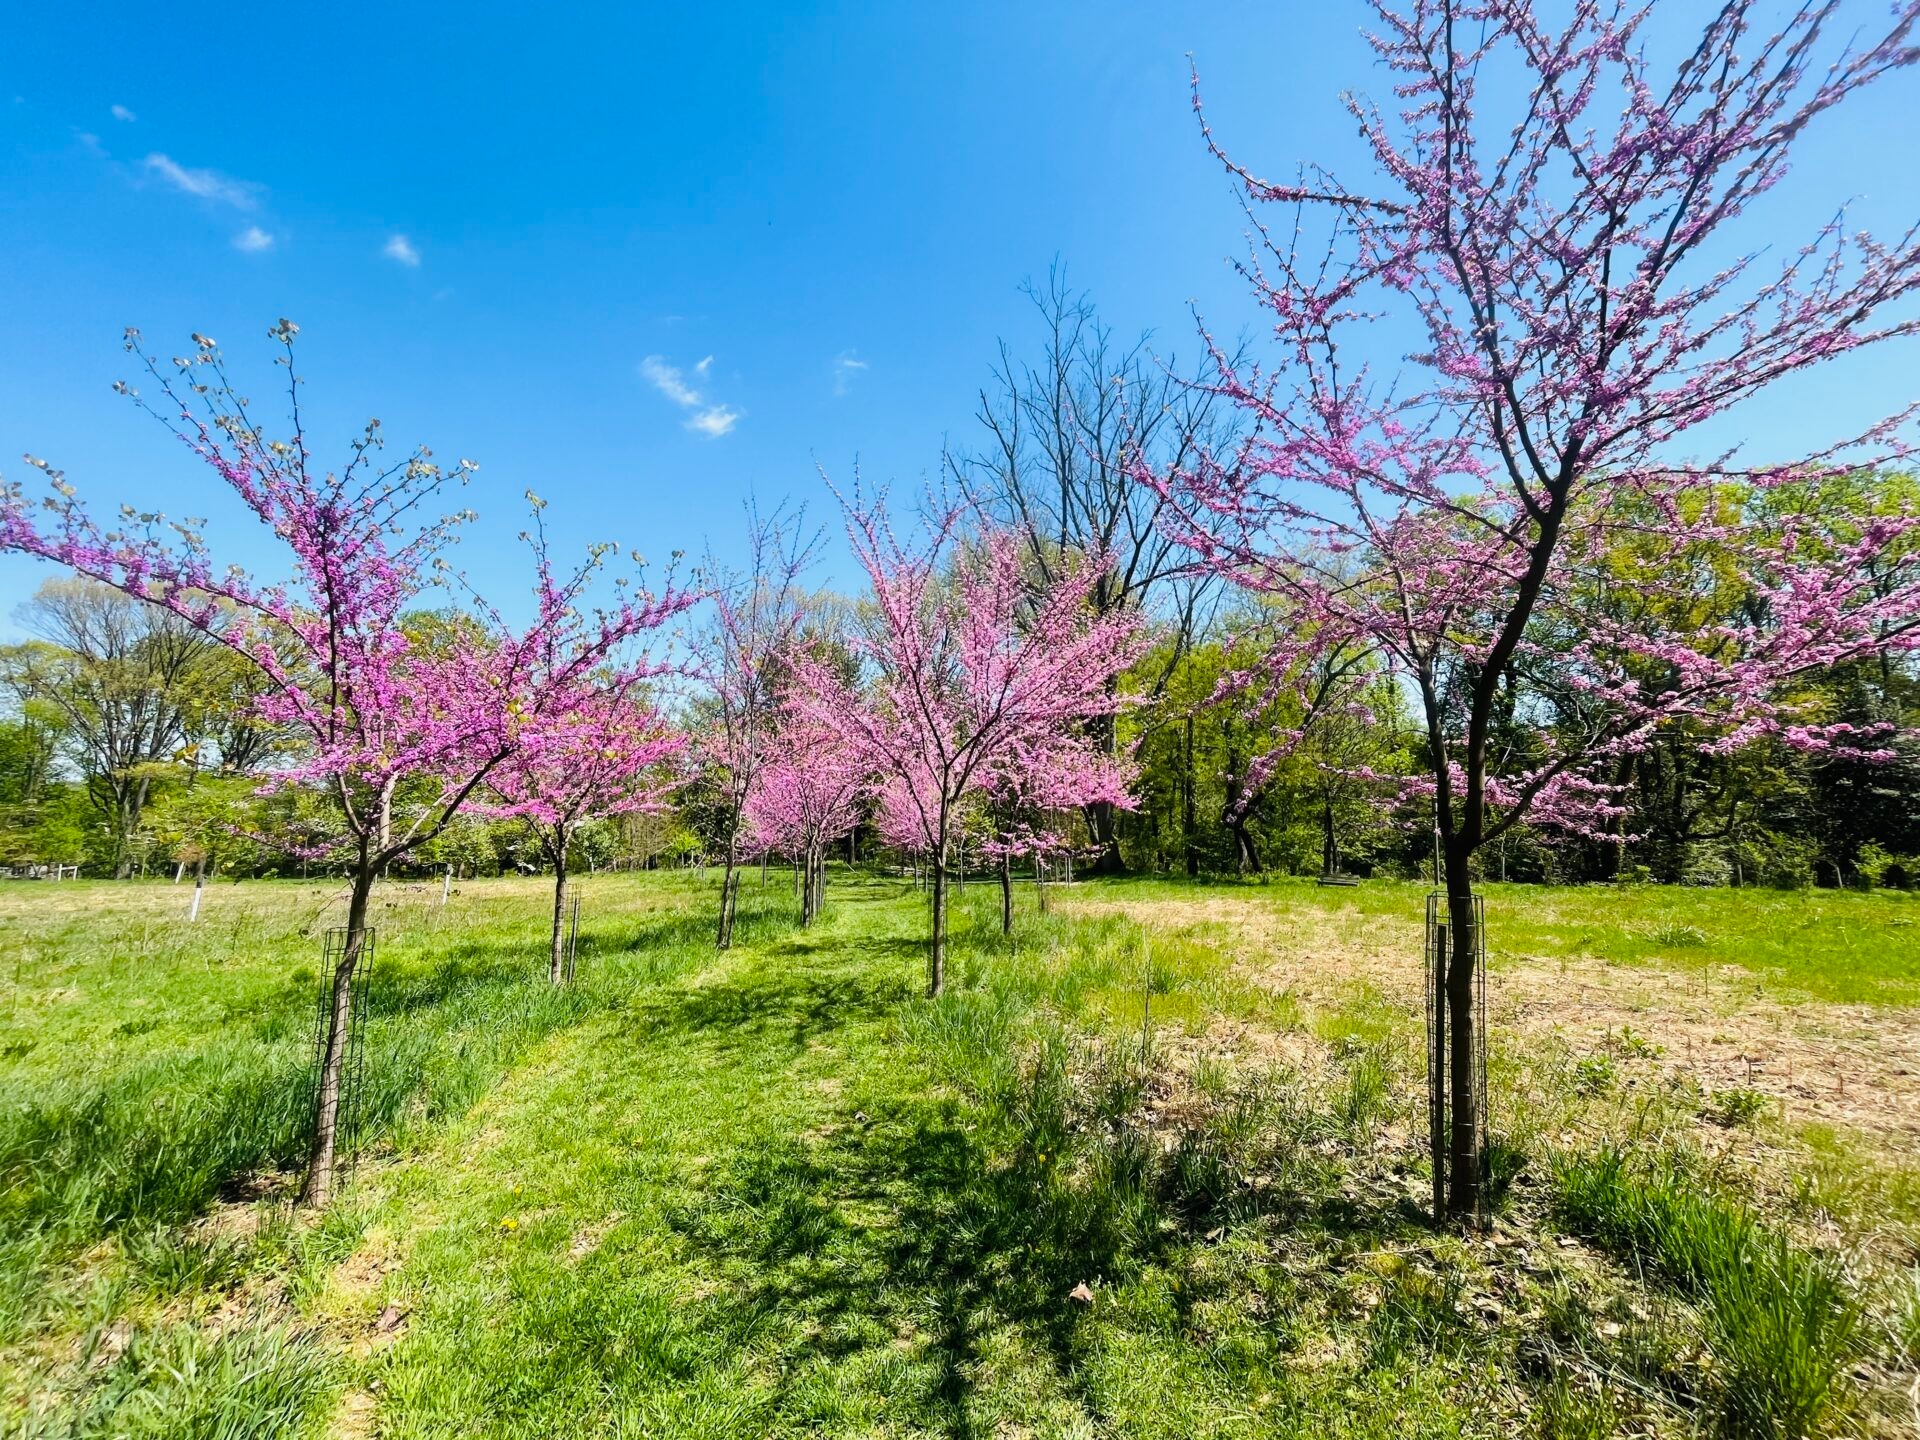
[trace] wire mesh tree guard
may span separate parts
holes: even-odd
[[[1488,1163],[1486,1027],[1487,1023],[1485,934],[1483,901],[1475,895],[1465,917],[1455,917],[1444,891],[1430,892],[1426,906],[1426,1058],[1429,1111],[1429,1140],[1433,1166],[1432,1205],[1436,1224],[1446,1216],[1453,1113],[1450,1102],[1457,1077],[1452,1074],[1448,980],[1453,955],[1460,942],[1455,926],[1466,927],[1466,948],[1472,959],[1473,1040],[1466,1057],[1475,1133],[1470,1148],[1480,1174],[1472,1219],[1477,1225],[1485,1222]]]
[[[577,889],[571,899],[566,935],[564,941],[562,983],[571,985],[575,979],[581,899]]]
[[[374,966],[377,931],[368,927],[359,934],[360,954],[350,981],[345,1017],[346,1028],[339,1075],[339,1098],[334,1126],[335,1186],[343,1187],[350,1182],[363,1136],[366,1016]],[[323,962],[319,976],[308,1110],[312,1136],[319,1128],[329,1030],[333,1020],[333,980],[346,953],[349,931],[345,926],[326,929],[323,939]]]

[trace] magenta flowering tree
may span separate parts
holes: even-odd
[[[592,821],[660,809],[681,780],[672,763],[686,750],[687,739],[673,730],[658,710],[634,696],[604,687],[596,677],[588,677],[551,702],[539,719],[523,726],[515,750],[489,775],[488,786],[498,800],[493,813],[520,818],[531,827],[554,880],[549,980],[558,985],[565,978],[564,921],[569,879],[569,853],[582,826]],[[624,677],[637,684],[639,667],[628,667]]]
[[[748,562],[743,572],[731,571],[709,557],[704,578],[714,603],[713,619],[696,647],[694,672],[705,690],[702,720],[695,736],[695,756],[720,803],[724,871],[716,943],[721,950],[731,946],[737,903],[746,803],[766,765],[774,758],[782,704],[781,688],[805,615],[799,578],[812,562],[816,545],[803,535],[803,517],[775,514],[764,519],[749,507]]]
[[[456,580],[444,553],[470,511],[432,518],[427,509],[447,486],[475,470],[468,460],[443,470],[423,447],[396,462],[385,459],[378,421],[370,421],[337,470],[319,469],[307,444],[293,359],[294,325],[282,319],[271,331],[287,373],[289,412],[285,434],[272,436],[230,380],[214,340],[196,335],[191,353],[163,368],[129,331],[127,345],[159,385],[157,400],[118,385],[213,470],[290,554],[292,577],[276,584],[215,563],[196,524],[123,507],[119,525],[103,525],[87,510],[60,471],[39,460],[52,492],[35,508],[16,484],[0,492],[0,547],[49,559],[172,612],[251,662],[264,678],[256,718],[301,742],[302,753],[273,778],[322,786],[337,803],[338,830],[325,846],[350,875],[344,943],[336,967],[302,1204],[323,1205],[332,1192],[341,1079],[353,978],[366,947],[368,903],[377,879],[391,863],[440,832],[517,747],[523,734],[591,675],[618,670],[628,647],[689,603],[672,589],[659,596],[625,587],[606,608],[586,608],[586,591],[609,551],[600,546],[573,576],[557,577],[540,545],[533,622],[512,628],[486,608],[453,624],[428,624],[419,613],[433,579]]]
[[[1120,705],[1111,682],[1143,648],[1139,619],[1127,610],[1096,614],[1088,598],[1102,571],[1096,562],[1065,566],[1050,585],[1035,584],[1023,567],[1022,541],[1010,531],[991,530],[962,546],[957,531],[961,510],[949,506],[930,517],[917,541],[905,544],[891,527],[881,501],[863,507],[857,500],[848,507],[848,538],[873,590],[872,611],[853,649],[874,676],[871,696],[860,696],[843,673],[803,654],[794,665],[792,707],[810,722],[837,730],[880,778],[883,819],[924,845],[933,870],[928,989],[937,996],[944,985],[947,874],[963,810],[995,770],[1059,744]]]
[[[917,881],[920,867],[932,853],[933,839],[928,829],[927,816],[937,813],[938,805],[934,798],[935,782],[923,765],[910,762],[881,770],[873,779],[871,792],[874,828],[881,843],[906,855],[915,869]]]
[[[1605,764],[1674,719],[1700,719],[1730,741],[1766,732],[1806,749],[1863,744],[1794,710],[1785,679],[1882,648],[1912,646],[1919,599],[1913,562],[1888,560],[1913,515],[1882,515],[1835,530],[1812,515],[1753,525],[1754,503],[1897,448],[1892,421],[1786,461],[1682,460],[1697,428],[1800,372],[1915,329],[1909,301],[1920,284],[1920,232],[1886,246],[1828,219],[1783,248],[1745,249],[1736,223],[1784,174],[1792,147],[1808,126],[1866,85],[1914,61],[1915,4],[1844,49],[1828,42],[1839,4],[1804,4],[1769,36],[1749,0],[1716,4],[1670,65],[1650,56],[1650,6],[1578,0],[1547,17],[1529,0],[1376,0],[1375,50],[1401,101],[1397,118],[1350,101],[1379,176],[1374,188],[1352,188],[1317,169],[1286,185],[1258,179],[1216,149],[1257,212],[1278,206],[1285,219],[1260,226],[1248,275],[1277,340],[1270,370],[1220,361],[1215,385],[1256,427],[1234,450],[1148,478],[1178,513],[1178,533],[1213,571],[1283,602],[1296,625],[1265,657],[1267,676],[1309,676],[1333,652],[1364,657],[1354,676],[1383,667],[1411,693],[1425,730],[1440,866],[1453,924],[1445,976],[1450,1127],[1434,1163],[1453,1214],[1473,1212],[1481,1179],[1474,1088],[1473,857],[1523,818],[1597,832],[1614,808]],[[1688,597],[1707,576],[1737,575],[1750,598],[1736,616],[1701,627]],[[1612,561],[1622,541],[1663,548],[1667,563],[1621,572]],[[1516,714],[1534,723],[1537,742],[1508,748],[1502,730]],[[1318,695],[1321,707],[1348,707],[1355,694],[1336,684]]]
[[[870,779],[866,764],[841,731],[798,716],[783,725],[773,741],[774,757],[760,769],[744,803],[746,827],[754,848],[794,855],[801,867],[801,925],[811,925],[824,901],[826,847],[850,832],[859,820]]]
[[[1012,934],[1014,923],[1012,866],[1016,859],[1030,860],[1038,868],[1050,858],[1068,852],[1072,840],[1059,823],[1059,817],[1099,805],[1108,813],[1137,808],[1131,789],[1137,770],[1129,757],[1107,754],[1104,737],[1083,726],[1028,737],[1010,746],[987,767],[980,787],[988,832],[980,850],[998,866],[1003,934]]]

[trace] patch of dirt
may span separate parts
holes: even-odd
[[[626,1217],[626,1212],[616,1210],[599,1221],[580,1230],[573,1235],[568,1252],[570,1260],[577,1262],[598,1248],[608,1233]]]
[[[339,1265],[333,1273],[334,1286],[343,1298],[353,1301],[370,1300],[388,1274],[399,1267],[401,1259],[390,1236],[371,1232],[363,1242],[361,1248]]]
[[[364,1440],[377,1434],[378,1399],[365,1389],[353,1388],[343,1394],[331,1418],[327,1433],[330,1440]]]
[[[250,1180],[235,1188],[245,1198],[225,1199],[217,1203],[194,1224],[194,1232],[202,1237],[229,1241],[251,1241],[274,1210],[269,1201],[277,1202],[291,1194],[294,1182],[292,1178],[275,1176],[268,1179]]]
[[[1663,1078],[1695,1084],[1709,1096],[1748,1089],[1778,1101],[1789,1123],[1815,1122],[1851,1129],[1910,1157],[1920,1146],[1920,1017],[1911,1008],[1809,1003],[1790,1007],[1754,994],[1700,985],[1694,976],[1648,968],[1614,967],[1595,961],[1563,966],[1527,961],[1489,977],[1496,1024],[1527,1033],[1558,1033],[1577,1049],[1600,1050],[1629,1029],[1659,1048],[1653,1060]]]
[[[1616,1048],[1627,1030],[1653,1049],[1648,1056],[1662,1078],[1693,1084],[1709,1096],[1752,1090],[1777,1101],[1788,1124],[1815,1122],[1843,1128],[1907,1158],[1920,1149],[1920,1011],[1912,1007],[1845,1005],[1808,1000],[1791,1006],[1757,993],[1737,966],[1711,971],[1619,966],[1597,959],[1553,963],[1524,958],[1498,960],[1487,981],[1494,1031],[1560,1038],[1574,1053]],[[1071,908],[1085,913],[1124,912],[1156,928],[1214,931],[1238,974],[1264,988],[1331,1009],[1351,1000],[1358,984],[1417,1015],[1421,1008],[1420,971],[1421,928],[1416,918],[1369,916],[1350,905],[1325,910],[1215,895],[1176,901],[1073,901]],[[1297,1037],[1257,1035],[1250,1027],[1227,1021],[1198,1041],[1203,1049],[1270,1051],[1287,1063],[1300,1063],[1311,1043]]]

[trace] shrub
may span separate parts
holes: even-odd
[[[1867,886],[1902,889],[1909,887],[1916,864],[1913,858],[1894,854],[1875,842],[1868,842],[1861,847],[1856,864],[1856,871]]]
[[[1814,840],[1769,832],[1764,833],[1735,847],[1734,851],[1740,875],[1749,882],[1777,889],[1807,889],[1814,884],[1818,845]]]

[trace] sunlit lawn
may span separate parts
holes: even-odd
[[[712,875],[588,877],[579,984],[557,993],[541,979],[546,892],[514,880],[387,890],[373,987],[367,1099],[371,1142],[350,1192],[319,1221],[289,1219],[282,1205],[298,1156],[326,885],[216,885],[190,927],[184,887],[20,884],[0,892],[0,939],[20,967],[0,1029],[1,1398],[12,1429],[47,1435],[1293,1435],[1690,1434],[1727,1410],[1713,1360],[1753,1324],[1718,1291],[1662,1279],[1662,1235],[1609,1219],[1638,1192],[1582,1179],[1583,1211],[1557,1199],[1604,1140],[1635,1124],[1646,1157],[1714,1153],[1760,1177],[1767,1223],[1818,1250],[1825,1208],[1791,1195],[1792,1136],[1704,1123],[1687,1098],[1532,1060],[1523,1083],[1551,1090],[1551,1129],[1508,1106],[1502,1137],[1521,1173],[1503,1197],[1498,1246],[1429,1230],[1422,1219],[1417,1014],[1374,996],[1323,1008],[1252,983],[1206,929],[1145,931],[1125,913],[1075,917],[1070,908],[1251,895],[1302,927],[1351,909],[1418,936],[1419,885],[1194,887],[1156,880],[1081,884],[1043,918],[1025,886],[1016,942],[1001,941],[992,886],[967,887],[946,1000],[923,999],[924,900],[903,880],[834,870],[824,922],[803,933],[784,877],[746,882],[739,946],[712,952]],[[1920,972],[1909,897],[1494,887],[1487,902],[1497,961],[1738,966],[1795,1003],[1914,1000]],[[1832,1409],[1884,1426],[1920,1323],[1899,1318],[1900,1202],[1882,1180],[1857,1182],[1847,1226],[1882,1233],[1858,1333],[1821,1332],[1847,1368]],[[1670,1183],[1738,1206],[1733,1171]]]

